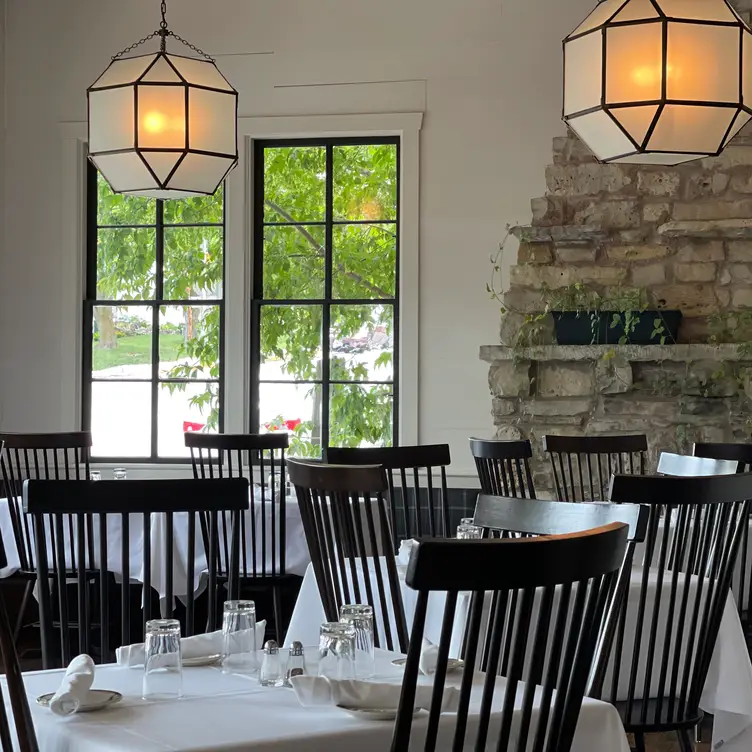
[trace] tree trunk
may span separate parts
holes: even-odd
[[[114,349],[118,346],[112,307],[108,306],[95,307],[95,317],[99,338],[96,346],[101,349]]]

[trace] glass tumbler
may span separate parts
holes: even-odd
[[[356,674],[355,669],[355,628],[350,622],[329,622],[321,624],[320,631],[318,676],[339,679],[354,679]]]
[[[256,672],[258,667],[257,649],[261,647],[256,645],[256,617],[255,602],[251,600],[234,600],[224,602],[223,627],[223,652],[222,669],[224,673],[249,674]]]
[[[178,699],[182,697],[182,676],[181,631],[179,621],[174,619],[149,620],[146,625],[145,658],[142,694],[143,700],[157,700]]]
[[[102,472],[97,470],[93,470],[89,472],[89,480],[94,481],[100,481],[102,478],[101,473]]]
[[[483,535],[483,528],[474,525],[474,518],[462,518],[460,524],[457,528],[457,539],[481,539]]]
[[[127,480],[127,473],[126,468],[120,468],[114,468],[113,473],[113,480]]]
[[[375,672],[374,637],[374,624],[373,609],[371,605],[350,604],[341,606],[340,613],[340,622],[351,624],[355,630],[355,665],[356,679],[368,679],[373,677]]]

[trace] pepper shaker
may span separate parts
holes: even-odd
[[[259,682],[261,686],[283,686],[283,679],[281,669],[281,663],[278,644],[274,640],[270,640],[265,643],[263,650],[264,654],[259,676]]]
[[[290,680],[292,677],[304,675],[306,671],[304,652],[302,643],[298,641],[294,641],[291,646],[289,653],[288,661],[285,676],[284,686],[292,687]]]

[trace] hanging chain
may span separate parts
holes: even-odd
[[[166,0],[161,0],[161,20],[159,28],[144,38],[122,50],[111,58],[114,61],[119,59],[128,53],[152,39],[158,37],[160,38],[160,48],[161,52],[166,52],[166,43],[167,37],[172,37],[176,40],[207,60],[213,63],[216,61],[212,57],[202,50],[168,29],[166,18],[167,8],[167,4]]]

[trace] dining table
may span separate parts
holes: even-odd
[[[723,747],[723,752],[749,752],[752,748],[752,668],[744,634],[733,594],[729,594],[723,613],[718,636],[700,703],[701,709],[714,716],[713,733],[714,750]],[[296,640],[308,645],[317,643],[320,623],[326,620],[313,569],[310,565],[304,578],[286,635],[285,646]],[[636,618],[642,586],[642,567],[636,567],[631,574],[627,596],[627,615],[625,647],[622,653],[617,699],[626,699],[634,640],[647,639],[647,635],[638,636],[636,626]],[[424,637],[437,645],[440,641],[446,593],[436,592],[429,595]],[[408,631],[414,618],[418,594],[405,582],[409,553],[403,550],[397,558],[397,572]],[[450,647],[450,657],[460,657],[466,618],[469,610],[471,592],[459,593]],[[644,631],[649,629],[657,600],[657,572],[651,571],[647,582]],[[658,634],[666,621],[668,608],[658,610]],[[373,610],[376,623],[383,618],[380,604],[376,603]],[[610,688],[614,665],[609,665],[604,685]],[[388,616],[394,635],[395,621],[390,602]],[[642,665],[642,673],[638,673],[638,687],[643,687],[644,669]],[[375,563],[369,563],[369,576],[375,577]],[[362,566],[358,563],[357,576],[362,581]],[[651,686],[657,686],[659,676],[652,676]],[[489,606],[490,593],[485,600],[486,613]],[[656,656],[655,665],[661,666],[660,656]],[[658,640],[657,651],[664,645]]]
[[[231,752],[298,752],[302,749],[332,752],[383,752],[391,746],[394,721],[355,717],[335,706],[302,707],[292,689],[284,687],[260,687],[257,676],[225,673],[218,666],[186,667],[183,671],[183,698],[148,702],[141,698],[143,669],[105,665],[97,667],[93,688],[119,692],[123,699],[100,711],[61,717],[35,703],[37,697],[56,690],[64,674],[62,670],[24,672],[24,681],[41,752]],[[616,710],[610,704],[585,698],[578,722],[572,752],[629,752],[627,738]],[[400,685],[404,669],[391,663],[402,654],[376,650],[374,681]],[[467,748],[471,748],[477,729],[484,674],[474,673],[466,741]],[[450,752],[457,715],[444,712],[440,722],[437,752]],[[410,749],[422,749],[429,714],[423,709],[415,715]],[[309,673],[316,672],[316,648],[305,650]],[[524,685],[517,687],[515,715],[521,714]],[[448,674],[447,685],[459,686],[462,674]],[[499,725],[499,712],[491,716],[491,734]],[[503,689],[505,679],[497,678],[497,693]],[[541,702],[536,694],[533,714]],[[433,677],[420,677],[419,681],[429,683]]]

